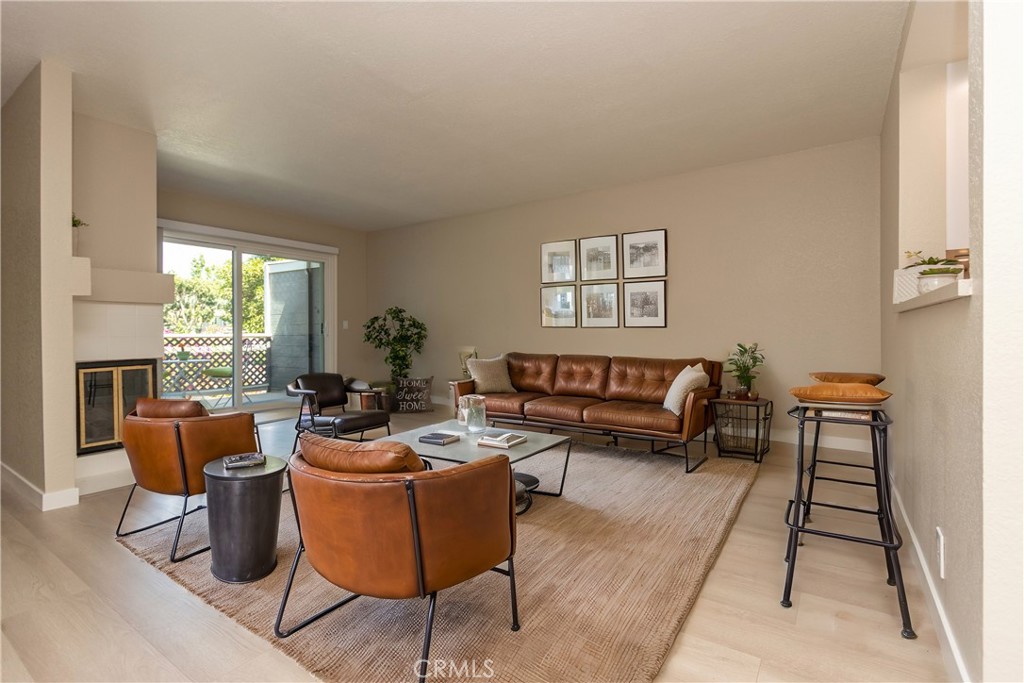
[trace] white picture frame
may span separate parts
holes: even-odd
[[[591,284],[581,285],[580,300],[580,319],[581,327],[588,328],[619,328],[619,314],[618,283],[607,283],[605,284]]]
[[[577,327],[576,312],[576,285],[553,286],[541,287],[541,321],[542,327]]]
[[[625,327],[666,327],[666,280],[631,282],[623,283],[623,318]]]
[[[610,235],[587,238],[580,238],[579,243],[580,281],[609,280],[618,279],[618,242],[617,235]]]
[[[623,274],[624,279],[667,277],[667,256],[666,249],[667,229],[657,229],[637,232],[626,233],[622,234],[622,252]]]
[[[541,248],[541,284],[564,282],[574,282],[576,278],[576,240],[565,240],[556,242],[542,243]]]

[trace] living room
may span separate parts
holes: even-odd
[[[1004,38],[1005,28],[1020,19],[1011,6],[950,4],[965,34],[953,42],[948,62],[967,58],[972,86],[984,83],[983,125],[972,128],[970,262],[985,294],[898,313],[893,306],[893,272],[905,265],[903,156],[901,157],[900,59],[903,70],[932,63],[920,53],[907,55],[913,31],[944,35],[927,21],[943,4],[884,3],[865,23],[879,22],[851,65],[836,57],[820,70],[788,63],[788,81],[800,77],[809,83],[727,81],[728,60],[717,76],[727,87],[696,80],[691,91],[636,82],[643,70],[610,57],[591,66],[609,93],[572,89],[566,81],[564,98],[547,101],[534,73],[506,73],[504,82],[476,82],[471,96],[458,99],[477,144],[501,131],[524,149],[460,150],[461,158],[429,156],[430,145],[401,149],[384,135],[380,140],[379,165],[393,164],[393,184],[364,188],[354,168],[336,184],[338,194],[351,196],[330,220],[333,205],[302,187],[308,169],[272,177],[256,149],[246,150],[253,177],[216,140],[182,139],[175,128],[148,127],[141,110],[109,113],[120,92],[83,54],[60,56],[59,40],[80,29],[56,17],[59,9],[4,2],[3,496],[27,492],[42,516],[74,514],[80,496],[132,482],[123,456],[75,457],[73,369],[90,346],[128,338],[157,358],[164,354],[158,317],[169,282],[157,269],[161,223],[227,230],[321,245],[338,250],[332,347],[335,368],[346,375],[378,380],[387,374],[381,355],[362,340],[362,322],[399,304],[428,324],[431,336],[413,371],[434,378],[436,402],[446,404],[446,381],[460,376],[458,349],[475,346],[482,358],[512,351],[725,359],[737,342],[759,341],[770,361],[758,381],[759,391],[783,409],[774,419],[773,440],[792,449],[796,423],[785,416],[789,388],[806,382],[807,372],[832,368],[882,372],[893,419],[893,474],[901,520],[913,534],[904,556],[915,555],[949,678],[992,680],[1020,678],[1020,43]],[[666,326],[658,329],[545,329],[540,326],[541,244],[637,231],[666,229]],[[778,32],[810,21],[822,44],[843,39],[857,10],[833,3],[769,3],[725,18],[757,34],[758,21]],[[641,43],[658,22],[677,30],[690,19],[684,2],[664,14],[580,16],[583,28],[564,37],[598,61],[596,44],[620,34]],[[411,91],[408,102],[444,86],[409,46],[376,67]],[[132,332],[93,325],[87,342],[82,329],[83,309],[114,306],[132,308]],[[546,35],[523,8],[507,10],[536,32],[527,66],[547,65]],[[824,446],[870,452],[869,442],[853,430],[826,437]],[[606,134],[605,127],[635,117],[648,127],[624,142]],[[32,45],[33,12],[53,12],[50,42]],[[502,118],[487,98],[512,106],[494,90],[508,89],[536,109],[511,110]],[[394,21],[407,38],[416,36],[415,21],[360,7],[374,22]],[[295,133],[288,125],[274,130],[313,157],[317,137]],[[509,16],[459,18],[485,36]],[[73,212],[91,224],[80,232],[75,258],[65,218]],[[563,118],[556,110],[577,97],[602,104]],[[280,48],[298,27],[275,5],[266,10],[283,24]],[[414,127],[400,133],[447,140],[453,131]],[[944,578],[939,578],[935,528],[943,528]],[[473,197],[474,177],[490,177],[489,194]],[[641,60],[667,58],[668,46],[641,53]],[[531,132],[542,104],[553,121]],[[557,171],[563,155],[575,162],[575,175]],[[787,53],[769,40],[759,46],[767,56]],[[411,167],[432,193],[404,179]],[[194,100],[195,109],[209,113],[219,102]],[[497,49],[486,61],[493,69],[508,55]],[[738,116],[745,109],[759,110],[759,124]],[[1008,40],[1008,58],[989,56]],[[22,68],[15,82],[7,82],[11,63]],[[83,266],[92,293],[80,294]],[[116,511],[93,523],[112,526]],[[531,168],[549,185],[538,190]],[[257,72],[239,88],[256,87]]]

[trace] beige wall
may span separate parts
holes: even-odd
[[[2,446],[0,456],[4,465],[12,468],[40,489],[44,488],[43,435],[37,407],[42,405],[41,364],[41,347],[38,341],[41,330],[40,290],[38,281],[41,255],[40,230],[40,67],[36,67],[2,108],[2,263],[2,384]]]
[[[90,225],[80,229],[77,255],[90,258],[92,267],[156,273],[157,255],[156,205],[156,137],[153,133],[128,128],[76,113],[74,117],[74,209],[78,217]]]
[[[945,257],[946,243],[946,111],[947,79],[945,62],[901,72],[899,80],[899,106],[902,113],[898,120],[900,157],[899,170],[899,233],[898,254],[901,258],[897,265],[908,265],[902,258],[904,251],[921,251],[923,256]]]
[[[364,376],[371,370],[362,341],[361,324],[367,318],[366,299],[367,286],[375,287],[374,269],[368,268],[366,257],[366,234],[317,220],[161,187],[158,194],[158,216],[162,218],[326,245],[338,247],[337,318],[337,370],[347,375]],[[347,330],[341,329],[342,321],[350,323]]]
[[[793,428],[783,411],[790,406],[788,387],[808,383],[807,371],[827,369],[876,370],[880,367],[878,253],[878,140],[868,139],[683,174],[616,188],[368,235],[367,261],[373,265],[368,292],[370,313],[400,305],[428,324],[430,335],[423,354],[415,360],[414,372],[443,380],[459,376],[457,347],[475,345],[484,357],[508,351],[614,354],[725,359],[737,342],[760,342],[768,357],[757,387],[779,410],[773,430],[781,436]],[[553,329],[540,327],[540,244],[549,241],[659,228],[668,229],[667,329]],[[380,353],[370,350],[377,378],[387,375]]]
[[[4,108],[3,197],[3,317],[4,398],[3,403],[3,462],[27,482],[27,491],[43,509],[77,503],[78,493],[74,486],[74,460],[67,457],[75,448],[75,426],[67,416],[75,414],[72,325],[71,262],[72,107],[70,70],[56,62],[42,62]]]

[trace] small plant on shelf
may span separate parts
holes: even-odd
[[[745,399],[749,394],[753,385],[753,380],[758,374],[755,369],[765,363],[765,357],[757,342],[747,345],[739,343],[727,360],[729,371],[737,380],[740,388],[736,398]]]
[[[962,269],[961,264],[955,260],[938,257],[921,257],[922,251],[908,251],[904,253],[906,259],[913,261],[903,268],[907,269],[919,266],[938,266],[939,268],[928,270],[940,270],[944,273],[959,273]],[[921,272],[928,274],[939,274],[926,271]],[[955,266],[955,268],[947,268],[950,266]]]

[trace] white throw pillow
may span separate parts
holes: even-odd
[[[679,373],[673,382],[666,395],[663,406],[677,415],[681,415],[687,395],[694,390],[709,387],[710,379],[699,363],[686,368]]]
[[[512,393],[516,391],[512,385],[508,370],[507,360],[504,354],[496,358],[488,359],[471,358],[466,361],[468,369],[475,384],[475,393]]]

